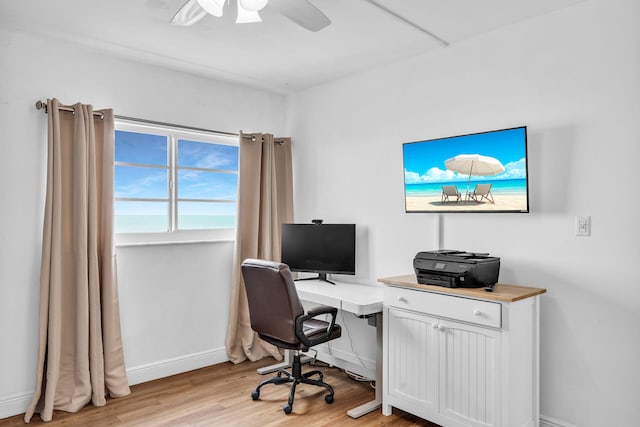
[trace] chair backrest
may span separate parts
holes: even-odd
[[[449,196],[456,196],[458,193],[457,187],[454,185],[442,185],[443,193]]]
[[[477,184],[475,190],[474,189],[474,194],[481,196],[483,196],[489,194],[492,185],[493,184],[490,183],[486,184]]]
[[[259,334],[292,344],[296,344],[300,342],[295,333],[295,319],[305,312],[299,300],[293,279],[288,266],[282,263],[255,259],[247,259],[242,263],[241,268],[247,295],[252,329]]]

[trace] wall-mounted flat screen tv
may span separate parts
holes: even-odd
[[[327,274],[341,274],[354,275],[356,260],[356,233],[355,224],[283,224],[281,242],[281,260],[290,267],[290,271],[319,273],[314,278],[327,281]]]
[[[404,183],[406,212],[513,212],[524,213],[529,212],[527,152],[527,127],[518,127],[407,143],[403,144]]]

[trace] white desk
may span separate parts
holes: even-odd
[[[307,281],[295,281],[298,297],[302,300],[333,307],[362,316],[371,315],[382,312],[383,308],[383,293],[384,287],[377,285],[368,285],[340,282],[335,282],[336,286],[320,280],[311,280]]]
[[[379,285],[366,285],[334,281],[335,285],[319,280],[295,281],[299,298],[304,301],[334,307],[344,311],[353,313],[358,316],[370,316],[375,319],[376,333],[376,378],[375,399],[369,402],[352,409],[347,412],[353,419],[380,408],[382,403],[382,316],[384,287]],[[261,374],[274,371],[279,368],[289,366],[289,353],[285,351],[285,362],[258,370]],[[334,364],[339,367],[339,363]]]

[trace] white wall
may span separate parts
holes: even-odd
[[[35,100],[57,97],[64,103],[86,102],[97,108],[112,107],[116,114],[231,132],[243,131],[269,131],[280,135],[285,125],[285,97],[279,95],[113,58],[78,46],[23,33],[0,29],[0,143],[2,158],[0,179],[0,418],[23,412],[34,390],[37,348],[40,258],[46,170],[46,115],[34,108]],[[130,381],[137,382],[227,359],[224,349],[228,311],[233,242],[122,248],[117,250],[124,350]]]
[[[637,167],[640,154],[640,78],[640,3],[634,0],[591,0],[553,14],[484,35],[417,58],[302,92],[292,98],[287,119],[294,142],[296,219],[304,221],[319,217],[331,222],[356,222],[360,230],[357,281],[373,281],[377,278],[411,272],[415,252],[436,248],[436,214],[404,213],[401,143],[521,125],[528,125],[531,214],[442,214],[444,248],[489,252],[502,258],[501,282],[548,288],[542,299],[541,346],[541,412],[545,420],[586,427],[638,425],[640,386],[640,287],[635,270],[639,257],[637,216]],[[574,215],[592,216],[592,237],[574,236]]]
[[[531,214],[443,214],[444,247],[488,251],[502,258],[501,281],[548,288],[542,300],[541,411],[545,419],[576,426],[635,426],[640,416],[637,398],[640,394],[640,333],[640,287],[633,271],[638,258],[635,175],[640,143],[636,124],[640,115],[640,29],[635,23],[640,7],[635,0],[589,0],[577,6],[457,44],[425,56],[313,89],[292,97],[284,126],[285,101],[281,96],[108,57],[61,42],[0,29],[0,143],[3,161],[0,170],[0,418],[21,412],[34,388],[37,342],[38,286],[46,157],[46,116],[33,108],[35,100],[56,96],[64,102],[86,101],[98,108],[112,106],[118,114],[223,130],[265,130],[294,137],[296,220],[352,221],[358,224],[358,282],[373,282],[379,277],[409,272],[415,252],[435,247],[435,215],[403,213],[401,146],[403,142],[525,124],[529,126]],[[219,357],[224,341],[232,243],[117,249],[125,355],[133,377],[140,380],[191,364],[205,363]],[[588,239],[573,236],[573,216],[592,215],[593,233]]]

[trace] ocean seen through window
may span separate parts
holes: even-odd
[[[236,138],[201,132],[186,132],[180,129],[117,121],[115,136],[114,194],[115,198],[114,226],[116,234],[131,233],[177,233],[198,230],[234,230],[236,223],[238,176],[238,147]]]

